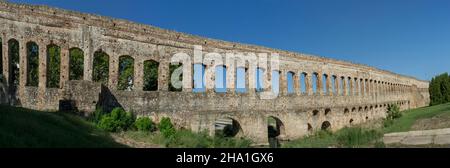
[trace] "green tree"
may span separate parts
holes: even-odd
[[[450,102],[450,77],[447,72],[442,74],[438,75],[432,79],[429,86],[430,100],[430,105],[435,105]]]
[[[28,65],[27,69],[28,73],[27,80],[27,86],[38,86],[39,78],[39,47],[36,43],[32,42],[28,42],[27,45],[27,51]]]
[[[84,54],[82,50],[78,48],[72,48],[74,49],[70,49],[69,54],[69,80],[81,80],[83,79],[84,67]]]
[[[98,82],[100,82],[106,85],[107,83],[108,85],[109,69],[109,57],[105,52],[101,51],[97,51],[94,53],[93,68],[93,81]]]
[[[146,91],[156,91],[158,87],[158,73],[159,63],[155,61],[151,60],[144,62],[144,86],[143,90]]]
[[[52,88],[57,88],[59,87],[60,77],[60,64],[61,60],[60,55],[60,47],[56,45],[52,44],[51,44],[47,46],[47,87]]]
[[[121,56],[119,59],[119,71],[118,90],[132,90],[133,85],[134,71],[134,60],[132,57],[128,56]]]

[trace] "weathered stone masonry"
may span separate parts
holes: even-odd
[[[328,125],[333,131],[349,125],[384,117],[387,104],[399,104],[403,110],[425,106],[429,104],[428,82],[362,65],[331,59],[255,46],[209,39],[134,23],[128,21],[40,6],[22,5],[0,2],[0,28],[2,43],[2,72],[5,82],[0,83],[0,102],[5,103],[12,102],[12,95],[16,95],[19,105],[28,108],[43,110],[59,110],[62,102],[69,101],[80,111],[91,112],[98,105],[109,106],[121,106],[137,114],[150,116],[157,121],[163,116],[171,117],[177,125],[195,131],[208,130],[212,133],[214,129],[214,122],[222,118],[229,118],[240,125],[238,136],[246,136],[258,143],[266,143],[268,138],[267,117],[274,117],[281,131],[279,137],[283,139],[298,138]],[[279,69],[273,69],[269,66],[265,72],[280,71],[280,96],[275,99],[261,99],[254,89],[256,64],[249,62],[237,65],[231,62],[223,62],[226,69],[227,93],[216,93],[210,89],[203,93],[192,93],[192,65],[202,61],[196,60],[183,62],[183,82],[184,88],[182,92],[169,92],[169,66],[171,57],[176,53],[183,52],[193,56],[194,45],[203,46],[203,55],[209,52],[226,53],[278,53],[280,57]],[[47,48],[50,43],[61,47],[60,88],[46,88]],[[7,88],[11,87],[9,79],[10,63],[8,54],[8,43],[10,39],[18,40],[20,48],[20,82],[16,93],[9,93]],[[134,59],[134,86],[132,91],[117,90],[119,61],[119,56],[128,55]],[[27,63],[26,48],[28,42],[35,42],[39,47],[39,86],[26,86]],[[92,81],[93,67],[93,57],[96,50],[109,54],[109,75],[107,87]],[[69,52],[70,48],[80,48],[84,54],[84,81],[69,81]],[[143,63],[148,60],[153,60],[159,63],[158,76],[158,87],[156,91],[143,91]],[[247,89],[246,93],[235,93],[236,72],[238,67],[246,68],[245,83]],[[293,75],[294,94],[287,91],[287,73]],[[214,85],[214,73],[208,73],[207,78],[207,85]],[[317,79],[315,93],[313,89],[313,77]],[[270,73],[266,73],[266,82],[270,79]],[[301,87],[305,87],[305,92],[301,92]],[[209,63],[205,68],[212,68]],[[301,82],[300,78],[306,79]]]

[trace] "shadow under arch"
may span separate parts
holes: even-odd
[[[236,137],[239,133],[243,133],[240,123],[236,120],[230,117],[219,117],[219,118],[215,120],[214,125],[215,132],[215,136],[232,137]]]

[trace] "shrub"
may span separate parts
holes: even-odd
[[[388,106],[388,109],[386,119],[389,120],[393,120],[401,117],[402,115],[400,111],[400,110],[399,106],[395,104],[392,104]]]
[[[339,144],[345,147],[360,147],[365,145],[369,143],[382,137],[382,133],[375,130],[369,130],[358,127],[351,127],[349,128],[345,128],[341,130],[337,133],[336,138]]]
[[[172,135],[174,135],[176,131],[170,119],[171,118],[165,117],[163,117],[160,122],[158,126],[158,127],[160,131],[163,135],[164,137],[169,138],[174,136]]]
[[[147,117],[140,117],[142,118],[138,118],[135,122],[134,125],[137,129],[139,131],[154,131],[154,125],[151,119]]]
[[[114,108],[110,114],[106,114],[101,117],[101,119],[97,125],[100,128],[107,131],[114,132],[125,130],[132,126],[134,122],[134,118],[131,112],[125,112],[124,109],[120,108]]]
[[[93,112],[89,118],[90,121],[96,123],[96,124],[101,120],[102,116],[106,114],[102,109],[100,106],[99,108],[98,108]]]

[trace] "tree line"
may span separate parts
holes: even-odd
[[[450,102],[450,75],[449,77],[448,73],[443,73],[432,78],[432,79],[429,86],[430,100],[430,105],[436,105],[445,103]]]

